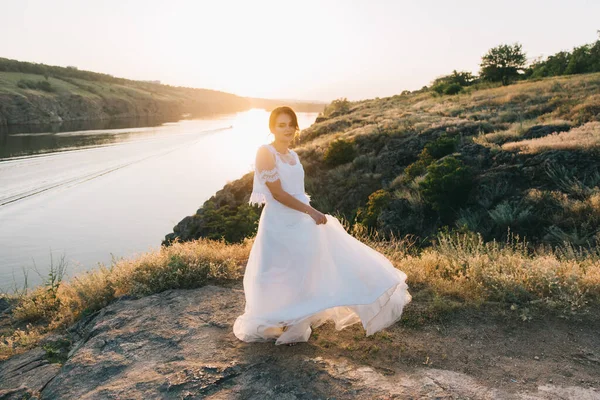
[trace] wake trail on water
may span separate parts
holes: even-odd
[[[17,157],[0,161],[0,207],[7,206],[51,190],[72,187],[153,158],[158,158],[193,144],[202,139],[206,135],[232,128],[231,127],[208,130],[199,133],[170,135],[166,137],[139,140],[114,144],[95,146],[51,153]],[[173,139],[175,137],[190,137],[173,145],[167,143],[168,148],[161,147],[158,152],[151,149],[145,149],[142,157],[131,158],[131,154],[121,154],[125,151],[131,153],[132,149],[126,150],[127,146],[146,146]],[[90,165],[89,157],[95,153],[99,159],[91,160],[91,165],[85,166],[86,161]],[[110,157],[116,157],[118,160],[106,160]],[[123,162],[122,156],[129,157]]]
[[[163,138],[149,138],[147,139],[138,139],[131,141],[127,141],[116,143],[70,147],[65,147],[58,150],[54,150],[21,156],[16,156],[4,158],[0,158],[0,166],[6,163],[36,158],[53,157],[64,155],[66,153],[80,152],[85,151],[110,147],[126,146],[146,142],[151,142],[160,140]],[[169,134],[170,137],[195,135],[205,135],[215,133],[226,130],[232,129],[232,125],[228,127],[220,128],[203,131],[199,133],[187,133]],[[60,133],[55,135],[66,136]],[[42,135],[46,136],[49,134],[45,133]],[[26,135],[31,136],[31,133]],[[19,136],[18,135],[11,135],[13,136]]]

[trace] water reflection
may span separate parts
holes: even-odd
[[[134,136],[138,132],[144,131],[150,127],[158,127],[178,122],[173,119],[148,118],[133,118],[97,121],[75,121],[53,124],[28,124],[4,126],[0,124],[0,159],[52,152],[75,148],[82,148],[101,146],[126,141]],[[198,119],[217,119],[219,114],[208,114]]]

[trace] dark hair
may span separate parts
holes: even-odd
[[[289,115],[292,120],[292,122],[295,126],[297,132],[299,128],[297,117],[293,109],[287,106],[281,106],[276,108],[271,112],[269,120],[269,127],[272,132],[275,127],[276,120],[281,113]]]

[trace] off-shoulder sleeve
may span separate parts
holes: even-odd
[[[255,162],[255,168],[253,185],[253,189],[249,200],[249,204],[262,205],[273,198],[269,188],[266,186],[266,182],[274,182],[280,179],[276,164],[275,155],[271,152],[269,148],[265,146],[261,146],[257,152]]]
[[[280,179],[276,165],[275,158],[273,154],[267,148],[263,146],[258,149],[255,162],[255,173],[257,176],[260,183],[264,184],[267,182],[274,182]]]

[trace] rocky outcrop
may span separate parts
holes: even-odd
[[[209,199],[191,216],[187,216],[174,226],[173,232],[166,235],[161,245],[169,245],[176,240],[184,241],[189,241],[204,237],[216,238],[223,237],[229,241],[230,232],[233,228],[227,232],[225,220],[232,215],[238,216],[240,214],[238,210],[241,205],[245,205],[249,199],[252,189],[253,173],[248,173],[241,178],[228,184]],[[258,220],[258,215],[250,216],[247,218]],[[242,230],[237,235],[240,239],[244,237]]]
[[[422,330],[403,331],[399,323],[379,338],[364,339],[364,332],[357,325],[338,332],[327,324],[317,329],[309,341],[292,347],[276,346],[272,343],[242,343],[232,334],[232,324],[245,307],[241,285],[230,288],[210,286],[192,290],[170,290],[139,299],[122,298],[68,329],[73,345],[63,365],[47,363],[44,350],[38,348],[0,364],[0,399],[38,398],[43,399],[99,399],[116,398],[139,399],[311,399],[398,398],[546,399],[598,399],[600,394],[595,388],[600,382],[595,362],[590,352],[580,352],[576,360],[568,355],[595,333],[573,328],[581,342],[569,335],[570,324],[554,326],[550,335],[538,334],[533,327],[522,329],[540,340],[546,353],[536,359],[521,351],[522,360],[513,353],[522,339],[516,331],[507,335],[503,327],[484,326],[485,335],[480,335],[482,327],[444,326],[445,334],[440,334],[440,327]],[[365,339],[371,350],[364,354],[381,354],[379,358],[357,356],[349,345],[344,348],[335,345]],[[419,348],[426,347],[429,355],[438,362],[436,352],[441,345],[440,354],[450,360],[451,369],[432,365],[429,356],[421,359]],[[561,383],[547,379],[555,374],[565,369],[565,377]],[[463,368],[465,357],[471,360],[471,369]],[[540,332],[551,331],[541,326]]]
[[[18,355],[0,364],[0,399],[21,399],[25,396],[41,392],[46,386],[59,372],[61,368],[60,364],[49,362],[46,357],[46,351],[39,347],[28,352]]]

